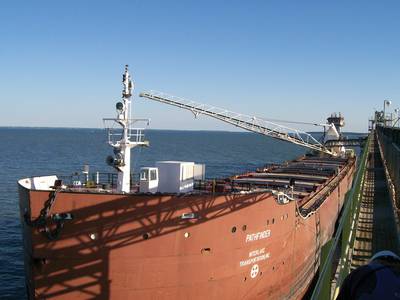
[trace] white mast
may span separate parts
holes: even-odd
[[[111,128],[108,129],[109,143],[114,149],[115,157],[111,156],[107,156],[107,163],[118,169],[117,192],[126,193],[130,193],[131,157],[131,148],[138,146],[147,146],[149,145],[148,141],[144,141],[143,128],[131,128],[132,124],[138,121],[150,121],[147,119],[131,119],[131,101],[133,85],[128,69],[128,65],[126,65],[124,74],[123,75],[123,81],[122,102],[117,102],[116,106],[117,114],[117,119],[102,119],[105,121],[113,121],[117,123],[122,127],[120,133],[113,133]],[[115,140],[116,136],[121,138],[119,140]]]

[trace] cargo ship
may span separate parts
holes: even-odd
[[[140,169],[140,177],[134,180],[131,173],[131,147],[149,146],[141,129],[131,126],[145,120],[131,119],[131,99],[133,86],[127,66],[123,75],[122,101],[116,104],[117,118],[103,120],[116,123],[120,131],[108,130],[108,142],[116,155],[107,157],[107,163],[118,172],[107,176],[84,169],[82,180],[54,175],[25,178],[18,181],[20,214],[23,237],[27,297],[31,299],[302,299],[319,268],[321,247],[330,239],[335,229],[335,223],[345,200],[345,194],[351,187],[355,164],[355,156],[339,145],[329,147],[316,143],[312,143],[301,134],[283,132],[281,127],[268,128],[255,120],[245,121],[240,117],[205,107],[165,97],[155,93],[142,93],[141,96],[191,110],[195,115],[202,113],[243,128],[308,147],[314,152],[282,164],[266,165],[252,171],[215,180],[206,180],[205,165],[184,161],[161,161]],[[342,116],[332,116],[325,137],[330,142],[340,136],[337,129],[343,120]]]

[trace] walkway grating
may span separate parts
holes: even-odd
[[[351,268],[353,269],[359,266],[366,264],[375,253],[382,250],[390,250],[399,254],[399,246],[397,240],[397,233],[391,200],[389,195],[382,161],[376,139],[374,136],[369,147],[367,166],[364,185],[361,202],[360,211],[357,224],[356,235],[355,241],[352,253],[352,259]]]

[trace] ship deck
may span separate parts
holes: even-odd
[[[289,196],[294,200],[298,201],[300,208],[306,211],[312,209],[315,204],[319,199],[324,197],[332,187],[332,182],[341,180],[338,175],[349,165],[349,159],[345,158],[310,156],[305,156],[282,164],[268,165],[253,171],[220,179],[194,180],[194,190],[184,194],[224,194],[257,192],[281,192]],[[54,178],[62,180],[61,192],[82,193],[111,194],[118,193],[116,189],[116,174],[106,173],[97,173],[97,183],[93,180],[87,180],[85,184],[78,184],[81,182],[72,176],[49,176],[47,180],[54,182]],[[132,178],[131,194],[141,195],[139,189],[138,178]],[[31,189],[36,189],[33,185]]]
[[[246,184],[252,186],[263,187],[285,192],[293,196],[296,200],[300,200],[301,205],[308,209],[313,204],[308,201],[314,195],[321,192],[327,187],[329,182],[333,180],[344,168],[347,165],[348,159],[328,157],[321,157],[305,156],[299,159],[291,161],[281,165],[269,167],[252,172],[237,176],[232,180],[237,184]]]

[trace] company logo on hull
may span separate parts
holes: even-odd
[[[259,270],[259,266],[256,264],[254,264],[251,269],[250,273],[250,277],[254,279],[258,274]]]

